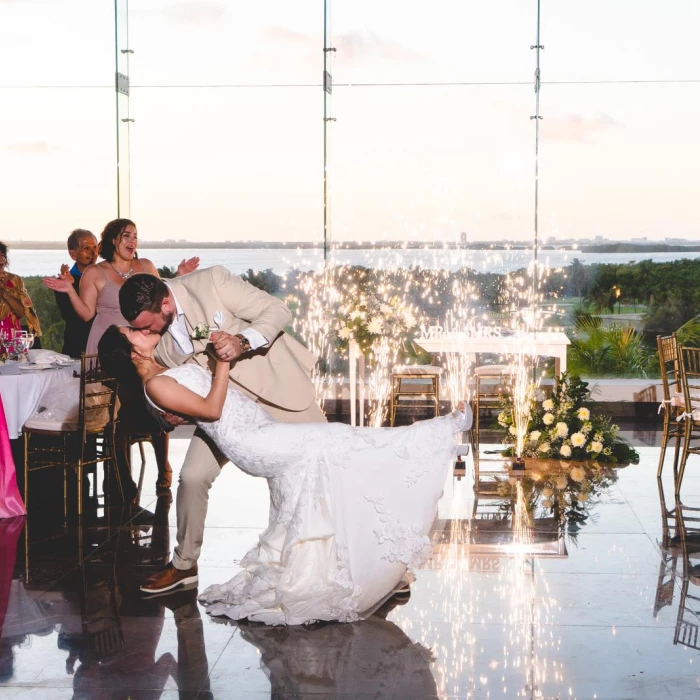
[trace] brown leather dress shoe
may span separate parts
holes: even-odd
[[[171,562],[164,569],[150,576],[140,588],[141,592],[149,594],[157,594],[169,591],[198,582],[198,569],[196,563],[192,568],[185,570],[176,569]]]

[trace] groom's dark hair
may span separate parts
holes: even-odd
[[[159,313],[161,309],[162,301],[168,296],[169,292],[167,285],[159,278],[154,275],[144,273],[133,276],[126,280],[120,289],[119,296],[120,310],[125,319],[130,323],[144,311]]]

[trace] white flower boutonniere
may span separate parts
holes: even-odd
[[[196,340],[208,340],[210,333],[210,328],[208,324],[204,323],[200,323],[195,326],[192,333],[192,338]]]
[[[216,311],[213,318],[213,325],[211,326],[207,323],[200,323],[194,326],[191,337],[196,340],[209,340],[211,333],[219,331],[223,323],[224,317],[223,313],[220,311]]]

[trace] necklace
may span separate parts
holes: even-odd
[[[121,272],[116,268],[112,262],[109,263],[112,268],[121,278],[125,280],[129,278],[133,273],[133,261],[132,261],[128,270],[125,274]]]

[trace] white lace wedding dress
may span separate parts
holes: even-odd
[[[270,491],[269,525],[241,562],[243,570],[227,583],[210,586],[199,597],[212,615],[223,615],[236,620],[244,618],[274,625],[295,625],[314,620],[355,621],[369,615],[391,594],[408,569],[422,564],[432,553],[428,535],[454,453],[454,434],[469,428],[471,416],[457,413],[396,428],[356,428],[341,424],[277,423],[262,407],[230,386],[220,420],[197,423],[232,462],[248,474],[267,478]],[[168,370],[164,373],[202,397],[208,394],[213,376],[198,365],[190,364]]]

